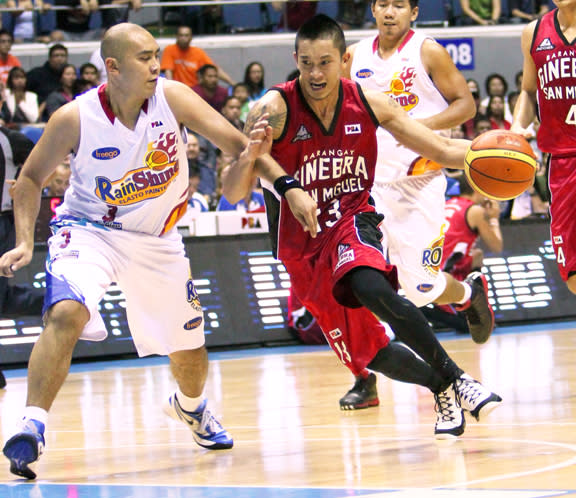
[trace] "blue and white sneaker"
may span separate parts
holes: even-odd
[[[33,470],[29,468],[30,464],[37,461],[43,452],[45,444],[44,433],[45,427],[43,423],[33,419],[29,419],[25,424],[20,432],[9,439],[6,443],[3,449],[3,453],[10,461],[10,472],[16,475],[32,480],[36,478],[36,474]]]
[[[228,449],[233,447],[233,440],[229,433],[225,430],[207,408],[207,400],[204,400],[196,412],[190,412],[183,410],[179,403],[175,393],[173,393],[164,404],[163,409],[165,414],[178,421],[184,422],[192,431],[194,439],[197,444],[205,448],[214,450],[223,449]]]

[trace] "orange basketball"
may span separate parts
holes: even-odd
[[[490,130],[476,137],[472,142],[465,158],[465,174],[471,186],[477,191],[489,198],[500,201],[512,199],[520,195],[533,184],[537,168],[537,164],[534,152],[525,138],[518,134],[505,130]]]
[[[161,150],[151,150],[147,155],[146,160],[145,158],[146,165],[150,168],[154,170],[159,170],[165,168],[169,162],[169,158],[166,152]]]

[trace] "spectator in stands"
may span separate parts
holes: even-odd
[[[355,29],[361,29],[370,26],[372,23],[366,19],[367,8],[370,4],[370,0],[338,0],[338,7],[336,19],[344,30]]]
[[[240,100],[241,104],[240,120],[244,122],[246,121],[246,118],[250,109],[250,104],[248,100],[249,91],[248,87],[245,83],[239,82],[241,83],[237,83],[233,86],[232,95]]]
[[[197,161],[197,165],[200,172],[200,182],[197,190],[208,199],[212,199],[215,195],[218,185],[218,156],[216,147],[209,141],[200,135],[195,136],[198,141],[200,150]]]
[[[6,93],[6,105],[9,111],[9,115],[7,124],[16,124],[18,125],[36,123],[39,117],[39,112],[38,95],[32,92],[26,90],[27,78],[26,73],[23,68],[16,66],[10,70],[6,84],[7,88]]]
[[[506,97],[508,90],[508,84],[506,79],[501,74],[495,73],[491,73],[486,78],[484,82],[486,94],[487,96],[481,100],[478,110],[478,112],[485,114],[487,109],[489,99],[494,95],[504,97],[506,105],[507,103]],[[508,117],[507,115],[507,120],[511,121]]]
[[[460,0],[460,2],[462,13],[461,24],[466,25],[495,25],[503,22],[501,4],[501,0]]]
[[[42,119],[46,122],[55,111],[67,103],[73,100],[75,96],[74,92],[74,88],[77,77],[76,67],[72,64],[66,64],[62,69],[59,87],[48,95],[46,99],[44,108],[41,111]]]
[[[81,78],[77,78],[73,86],[73,92],[74,98],[88,91],[97,86],[93,81],[87,80]]]
[[[58,165],[54,171],[49,177],[46,182],[46,186],[42,192],[42,196],[55,197],[62,197],[68,188],[71,174],[69,162],[65,162]]]
[[[283,12],[282,13],[277,29],[279,31],[297,31],[303,23],[310,19],[316,14],[318,2],[313,1],[289,0],[285,2],[274,1],[271,3],[274,10]]]
[[[90,41],[99,39],[100,31],[90,27],[92,13],[99,10],[98,0],[55,0],[55,5],[60,6],[69,7],[69,10],[60,10],[56,11],[56,29],[52,34],[52,39],[56,41]]]
[[[506,105],[503,96],[495,95],[490,97],[486,114],[490,120],[492,129],[502,129],[509,130],[511,126],[511,123],[505,119],[505,109]]]
[[[235,127],[239,130],[243,131],[245,123],[240,119],[241,109],[241,104],[240,100],[236,97],[232,96],[228,96],[224,101],[221,112],[228,121]]]
[[[117,8],[106,8],[100,10],[102,22],[102,32],[117,24],[128,21],[130,8],[131,8],[135,11],[139,11],[142,5],[142,0],[97,0],[99,6],[107,6],[111,5]]]
[[[467,81],[468,87],[473,97],[477,112],[479,108],[480,102],[480,88],[478,83],[475,79],[469,78]],[[475,137],[474,124],[474,118],[472,118],[467,121],[463,125],[465,133],[465,138],[471,139]]]
[[[17,57],[10,53],[14,39],[11,33],[5,29],[0,29],[0,79],[3,83],[7,82],[8,74],[13,67],[21,67],[21,62]]]
[[[266,93],[267,89],[264,82],[264,66],[258,62],[251,62],[246,66],[243,81],[248,87],[249,92],[248,99],[250,105],[258,100]]]
[[[98,86],[100,82],[100,74],[98,68],[94,64],[90,62],[86,62],[81,65],[79,71],[79,79],[86,80],[92,82],[94,86]]]
[[[474,136],[471,138],[474,138],[487,131],[492,129],[492,124],[489,118],[486,115],[478,113],[474,119]]]
[[[218,85],[218,68],[212,64],[206,64],[199,68],[197,72],[199,80],[199,83],[191,88],[215,109],[220,112],[228,93],[226,89]]]
[[[549,8],[546,0],[508,0],[509,4],[510,15],[509,22],[515,24],[526,23],[536,19],[548,12]]]
[[[51,3],[45,3],[41,0],[31,1],[33,0],[6,0],[6,7],[19,10],[11,12],[12,35],[17,44],[26,41],[48,43],[52,37],[38,31],[36,26],[40,24],[39,19],[43,12],[51,7]]]
[[[49,94],[60,86],[60,79],[63,67],[68,63],[68,49],[63,45],[58,43],[50,46],[48,60],[41,66],[36,67],[30,70],[27,74],[27,89],[38,95],[39,104],[43,103]]]
[[[183,215],[178,221],[176,225],[178,232],[185,236],[194,235],[194,221],[200,213],[209,211],[206,199],[196,191],[200,180],[200,172],[196,169],[189,170],[189,181],[187,199],[188,197],[188,204],[187,209]]]
[[[166,46],[163,52],[161,62],[161,71],[163,71],[166,78],[179,81],[191,87],[198,85],[198,72],[200,68],[206,65],[210,65],[216,68],[217,78],[231,85],[235,83],[232,79],[223,69],[216,65],[203,49],[191,45],[192,37],[192,31],[190,27],[186,26],[180,26],[177,28],[176,43]]]
[[[257,188],[258,178],[255,177],[253,187],[246,197],[235,204],[229,203],[224,196],[220,196],[216,210],[221,211],[255,212],[264,212],[265,210],[264,196]],[[228,166],[222,169],[222,179],[227,174]]]

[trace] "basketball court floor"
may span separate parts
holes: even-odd
[[[9,473],[7,460],[0,456],[0,498],[179,498],[214,497],[343,498],[347,497],[394,498],[536,498],[576,495],[576,323],[558,323],[497,329],[488,343],[478,347],[467,337],[440,334],[442,342],[461,367],[503,397],[503,404],[482,424],[469,418],[465,434],[455,442],[438,442],[432,437],[435,418],[433,396],[424,388],[394,382],[378,375],[380,407],[352,412],[339,411],[338,400],[351,385],[352,377],[326,346],[299,346],[210,353],[211,365],[206,389],[212,409],[235,438],[234,449],[212,452],[196,446],[187,428],[162,414],[161,403],[174,387],[166,360],[158,358],[75,364],[50,414],[45,453],[37,465],[38,481],[26,482]],[[8,370],[6,390],[0,391],[1,444],[10,436],[25,400],[25,370]]]

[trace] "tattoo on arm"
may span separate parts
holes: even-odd
[[[257,103],[250,112],[247,118],[244,129],[244,134],[249,134],[252,130],[255,124],[264,114],[269,113],[268,122],[273,129],[275,134],[281,132],[286,122],[286,112],[275,112],[272,107],[264,103]]]

